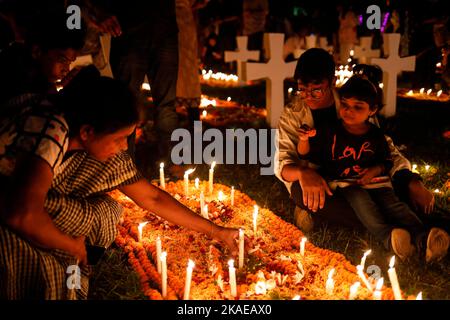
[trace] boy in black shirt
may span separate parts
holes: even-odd
[[[378,93],[376,87],[368,80],[354,75],[339,91],[341,98],[341,106],[339,113],[341,119],[330,126],[318,126],[317,132],[303,125],[299,130],[299,142],[297,146],[297,150],[301,157],[321,166],[321,173],[330,183],[349,203],[362,223],[378,240],[382,241],[387,249],[392,248],[397,255],[403,260],[411,256],[416,249],[411,242],[411,237],[418,250],[424,246],[427,233],[422,222],[410,208],[396,197],[388,176],[380,180],[380,176],[387,174],[392,166],[389,148],[383,133],[380,129],[367,120],[376,113],[378,108]],[[448,242],[449,236],[444,230],[437,228],[432,228],[426,241],[426,261],[438,260],[445,256],[448,250]],[[447,240],[445,244],[432,241],[438,235]]]

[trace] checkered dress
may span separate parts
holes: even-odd
[[[54,126],[47,126],[49,122],[55,124],[53,114],[40,118],[45,120],[43,126],[35,124],[34,129],[39,129],[39,134],[32,133],[34,144],[25,144],[29,151],[48,161],[54,170],[54,178],[45,202],[45,208],[59,229],[72,236],[85,235],[88,244],[107,247],[113,242],[116,236],[116,227],[122,211],[120,205],[104,193],[119,187],[136,182],[142,177],[127,153],[121,153],[105,163],[100,162],[92,158],[85,152],[76,152],[63,161],[65,150],[65,128],[55,131]],[[68,299],[73,298],[86,299],[88,290],[89,267],[81,268],[81,289],[70,290],[68,285],[74,278],[72,273],[66,273],[70,265],[76,264],[75,259],[61,250],[46,250],[35,247],[4,226],[0,225],[0,299]],[[11,169],[13,157],[10,152],[21,139],[25,135],[20,126],[13,130],[0,121],[0,151],[0,167],[3,163],[3,176]],[[57,144],[53,138],[56,134],[63,143]],[[58,124],[65,124],[62,118],[56,117]],[[5,138],[5,131],[9,137],[13,137],[14,142]],[[8,162],[1,160],[9,157]]]

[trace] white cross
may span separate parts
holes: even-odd
[[[243,62],[243,76],[244,81],[260,79],[266,79],[266,98],[267,120],[271,127],[275,128],[284,107],[284,79],[289,78],[294,76],[297,61],[286,63],[283,59],[282,53],[283,53],[284,34],[274,33],[266,33],[264,36],[264,46],[270,60],[266,63],[255,63]]]
[[[401,59],[398,53],[399,51],[400,34],[396,33],[391,34],[386,34],[385,41],[389,49],[389,54],[387,59],[377,58],[372,59],[372,63],[380,66],[383,71],[383,86],[385,106],[381,112],[387,117],[395,115],[396,109],[397,78],[397,75],[403,71],[415,71],[415,56],[409,56]]]
[[[326,37],[319,37],[319,47],[329,52],[330,54],[333,50],[333,46],[328,46],[328,41]]]
[[[260,52],[256,50],[252,51],[247,50],[248,36],[236,36],[237,44],[237,51],[225,51],[225,55],[224,58],[225,62],[237,61],[237,75],[240,81],[242,78],[242,62],[250,60],[259,60]]]
[[[371,49],[372,43],[372,37],[361,37],[360,40],[360,45],[354,47],[354,57],[358,59],[360,63],[367,64],[365,63],[370,63],[370,59],[373,58],[379,58],[380,56],[380,50],[378,49],[373,50]]]

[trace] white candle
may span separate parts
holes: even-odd
[[[373,289],[368,280],[363,271],[363,269],[361,265],[358,265],[357,268],[357,273],[361,280],[370,292],[373,292]]]
[[[440,97],[441,93],[442,95],[442,90],[439,90],[437,93],[437,97]]]
[[[205,205],[203,209],[203,216],[205,219],[209,219],[208,209],[208,205]]]
[[[203,213],[203,211],[205,206],[205,202],[204,195],[203,191],[201,191],[200,196],[200,212],[202,216],[204,216]]]
[[[398,300],[403,300],[402,297],[400,288],[397,276],[396,271],[394,267],[395,263],[395,256],[393,256],[390,261],[388,272],[389,277],[393,291],[395,299]]]
[[[259,212],[259,209],[257,205],[254,205],[253,220],[253,231],[255,236],[256,236],[257,230],[257,220]]]
[[[424,94],[425,89],[423,88],[420,89],[420,94]]]
[[[167,294],[167,265],[166,261],[167,251],[166,253],[165,251],[161,253],[161,256],[160,261],[161,259],[162,273],[161,277],[162,283],[161,285],[162,289],[162,297],[165,298],[166,298]]]
[[[407,93],[408,96],[412,96],[413,94],[413,90],[409,90]]]
[[[244,231],[241,229],[239,229],[239,269],[242,269],[244,264]]]
[[[209,190],[210,196],[213,192],[213,182],[214,168],[216,164],[216,163],[214,160],[211,164],[211,168],[209,170]]]
[[[231,191],[230,200],[231,198],[230,202],[231,200],[231,206],[234,206],[234,197],[235,191],[234,186],[232,186]]]
[[[428,171],[429,171],[430,167],[429,165],[425,165],[425,170]]]
[[[198,189],[199,189],[199,178],[197,178],[199,177],[195,178],[195,188]]]
[[[140,242],[142,241],[142,237],[143,227],[149,222],[142,222],[144,223],[140,223],[138,226],[138,241]]]
[[[328,295],[332,295],[334,290],[334,284],[335,282],[332,277],[333,277],[335,270],[333,267],[329,272],[327,281],[326,282],[326,291]]]
[[[189,259],[187,268],[186,273],[185,287],[184,291],[184,295],[183,299],[185,300],[189,300],[191,284],[192,274],[195,263],[191,260]]]
[[[161,268],[161,255],[162,249],[161,240],[159,236],[158,236],[156,240],[156,252],[157,270],[160,275],[162,271]]]
[[[358,290],[360,286],[360,282],[356,282],[350,287],[350,291],[349,300],[354,300],[356,298]]]
[[[301,296],[299,295],[295,295],[292,300],[300,300],[301,298]]]
[[[305,253],[305,244],[307,240],[307,238],[306,237],[302,237],[300,244],[300,253],[303,257]]]
[[[219,191],[218,196],[218,201],[223,202],[224,198],[224,194],[223,191]]]
[[[237,296],[237,292],[236,277],[234,265],[234,261],[235,260],[231,259],[228,261],[229,269],[229,277],[230,289],[230,293],[232,297],[236,297]]]
[[[185,196],[187,197],[189,193],[189,174],[190,174],[196,170],[194,169],[188,169],[190,170],[185,171],[184,178],[184,186]]]
[[[164,167],[164,163],[160,163],[160,184],[161,188],[165,190],[165,184]]]
[[[427,95],[430,95],[432,91],[432,89],[428,89],[430,90],[427,90]]]
[[[365,252],[361,260],[361,261],[360,265],[362,266],[362,270],[364,270],[365,266],[365,264],[367,256],[371,254],[371,250],[369,250]]]
[[[416,298],[416,300],[422,300],[422,292],[419,292],[419,293]]]
[[[382,277],[378,279],[375,290],[373,295],[373,299],[376,300],[381,300],[382,298],[382,292],[381,290],[383,286],[384,280],[384,278]]]

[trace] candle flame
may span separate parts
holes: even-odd
[[[299,295],[295,295],[292,300],[300,300],[301,298],[301,296]]]
[[[234,260],[232,259],[231,258],[228,262],[229,268],[234,268]]]
[[[213,161],[211,164],[211,169],[213,170],[216,164],[216,161]]]
[[[230,102],[231,101],[231,97],[227,97],[227,101]]]
[[[440,190],[439,189],[435,189],[434,192],[435,193],[440,193]]]
[[[427,90],[427,95],[430,95],[432,91],[432,89],[428,89],[430,90]]]
[[[141,240],[142,236],[142,232],[144,227],[148,222],[141,222],[143,223],[139,223],[138,228],[139,236],[139,240]]]
[[[419,292],[419,293],[416,298],[416,300],[422,300],[422,292]]]
[[[186,177],[195,171],[195,168],[191,169],[188,170],[184,172],[186,173],[184,174],[185,176]]]
[[[350,50],[350,56],[353,56],[354,54],[354,50]]]
[[[365,258],[366,257],[371,254],[372,250],[370,249],[368,250],[364,253]]]
[[[412,96],[413,94],[413,90],[409,90],[407,93],[407,95]]]
[[[160,163],[160,168],[163,169],[164,167],[164,163]]]
[[[394,267],[395,263],[395,256],[391,256],[393,257],[390,259],[389,267],[392,268]]]
[[[425,169],[427,172],[430,168],[430,166],[428,165],[427,166],[426,164]]]
[[[194,260],[193,262],[190,258],[188,261],[188,268],[192,268],[191,269],[195,267],[195,265]]]
[[[383,89],[384,88],[384,84],[382,83],[380,83],[379,86],[380,89]]]
[[[384,282],[384,278],[382,277],[378,279],[376,286],[376,290],[379,291],[382,289]]]
[[[420,89],[420,94],[423,94],[425,89],[423,88]]]
[[[288,89],[288,93],[292,93],[293,92],[293,88],[292,87]]]
[[[202,116],[205,118],[207,116],[207,112],[205,109],[202,113]]]
[[[442,94],[442,90],[439,90],[437,93],[437,97],[438,97]]]

